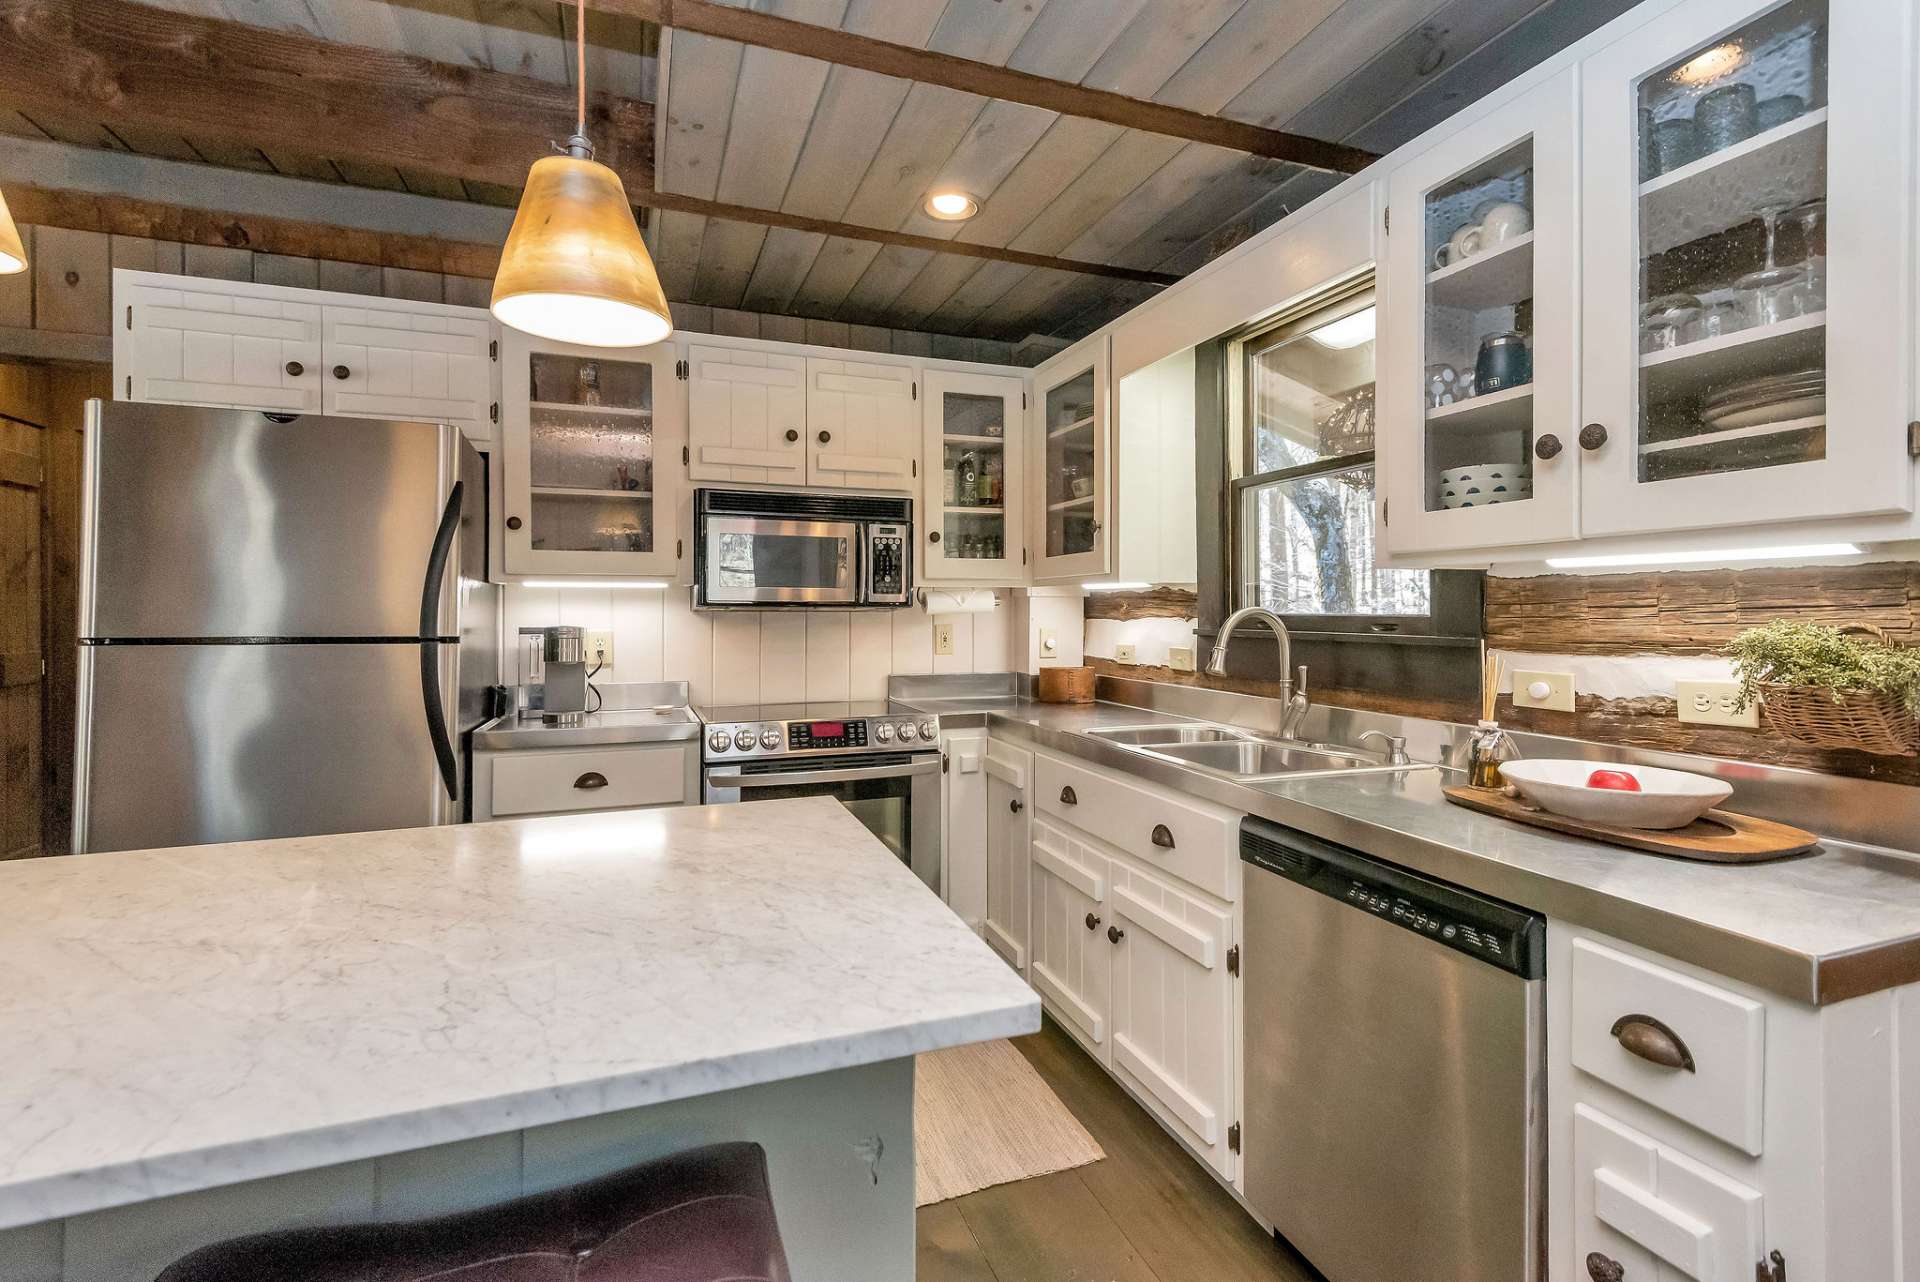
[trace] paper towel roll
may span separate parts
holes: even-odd
[[[922,589],[920,595],[927,612],[934,616],[947,615],[992,613],[997,607],[997,598],[991,590],[956,590]]]

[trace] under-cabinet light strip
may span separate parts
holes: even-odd
[[[531,579],[518,582],[519,587],[538,589],[639,590],[663,590],[670,585],[666,580],[627,579],[601,580],[543,580]]]
[[[1761,547],[1688,550],[1671,552],[1632,553],[1546,558],[1545,564],[1556,569],[1619,567],[1768,560],[1793,560],[1853,556],[1866,550],[1852,542]]]

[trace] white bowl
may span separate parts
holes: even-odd
[[[1667,769],[1582,760],[1519,760],[1500,763],[1501,774],[1528,802],[1553,813],[1592,822],[1643,829],[1671,829],[1684,827],[1730,796],[1733,790],[1730,784],[1707,776]],[[1586,780],[1594,771],[1603,769],[1618,771],[1632,776],[1642,785],[1639,792],[1587,787]]]

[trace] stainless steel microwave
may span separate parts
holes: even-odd
[[[698,489],[694,497],[695,605],[700,608],[897,607],[908,605],[911,596],[912,500],[898,497]]]

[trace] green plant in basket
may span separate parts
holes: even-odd
[[[1850,635],[1838,628],[1809,623],[1780,620],[1742,631],[1721,652],[1733,660],[1743,706],[1751,706],[1760,696],[1761,683],[1879,692],[1898,697],[1910,713],[1920,715],[1920,650],[1889,645],[1871,636]]]

